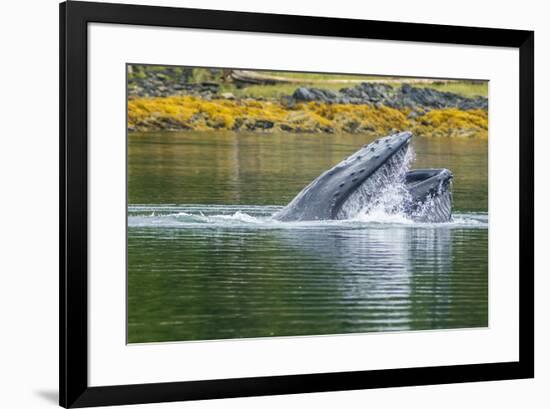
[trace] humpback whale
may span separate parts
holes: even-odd
[[[448,169],[423,169],[408,171],[409,165],[414,156],[408,146],[413,134],[409,132],[401,132],[378,139],[363,147],[337,165],[323,173],[308,185],[285,207],[273,216],[276,220],[287,221],[301,221],[343,219],[352,218],[360,212],[366,212],[381,205],[390,213],[402,213],[415,221],[428,222],[443,222],[451,219],[451,196],[450,185],[453,175]]]

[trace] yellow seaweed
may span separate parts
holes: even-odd
[[[484,110],[473,110],[465,111],[454,108],[434,110],[414,115],[408,110],[400,110],[385,106],[342,104],[332,104],[312,102],[287,105],[275,100],[237,99],[209,99],[193,96],[173,96],[168,97],[128,99],[128,127],[130,131],[175,130],[250,130],[266,132],[278,131],[297,132],[328,132],[361,133],[380,135],[403,130],[412,130],[415,134],[439,137],[487,137],[488,129],[488,113]]]

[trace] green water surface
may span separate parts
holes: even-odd
[[[488,230],[486,225],[452,223],[448,226],[421,226],[386,223],[363,225],[273,226],[266,222],[272,205],[286,205],[309,181],[371,140],[359,135],[321,135],[168,132],[164,133],[131,133],[128,138],[128,343],[353,333],[361,332],[485,327],[488,323]],[[447,167],[454,172],[453,196],[454,214],[487,218],[487,141],[474,139],[440,139],[415,137],[412,142],[417,156],[412,167]],[[201,222],[214,214],[213,224]],[[138,205],[156,205],[155,211]]]

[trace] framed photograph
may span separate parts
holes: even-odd
[[[526,31],[69,1],[60,5],[60,406],[79,407],[526,378],[534,376],[533,264],[534,186],[534,32]]]

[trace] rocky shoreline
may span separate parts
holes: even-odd
[[[455,108],[463,110],[482,109],[488,110],[488,99],[481,96],[470,98],[449,92],[443,92],[431,88],[414,86],[407,84],[397,86],[381,83],[368,83],[364,82],[353,87],[345,87],[337,91],[312,87],[298,87],[292,95],[284,96],[280,99],[283,104],[290,107],[299,102],[319,102],[331,104],[351,104],[382,105],[397,109],[428,110],[432,109]],[[175,75],[171,73],[163,72],[149,73],[144,77],[128,79],[128,94],[130,98],[142,98],[193,95],[207,99],[218,98],[235,98],[232,94],[220,92],[220,84],[215,82],[189,83],[186,74]]]
[[[207,130],[309,133],[363,133],[375,135],[408,129],[420,134],[432,136],[487,137],[488,121],[488,99],[480,96],[471,98],[449,92],[444,92],[424,86],[413,86],[407,83],[398,85],[364,82],[351,87],[345,87],[335,90],[307,87],[298,87],[288,95],[271,98],[254,98],[238,97],[224,90],[218,82],[190,82],[190,70],[167,68],[160,71],[147,71],[128,77],[128,128],[129,132]]]
[[[189,82],[192,75],[192,69],[187,69],[167,67],[166,69],[151,71],[143,71],[138,74],[128,76],[128,98],[142,98],[161,97],[191,95],[200,96],[206,98],[210,98],[218,94],[220,87],[219,83],[215,82],[204,81],[199,83]]]
[[[330,90],[302,87],[297,89],[287,101],[307,102],[314,101],[327,103],[350,104],[359,104],[382,105],[397,109],[427,110],[432,109],[455,108],[463,110],[482,109],[488,110],[488,99],[484,97],[469,98],[448,92],[443,92],[425,87],[415,87],[405,83],[398,88],[387,84],[375,83],[363,83],[351,88],[343,88],[336,92]]]

